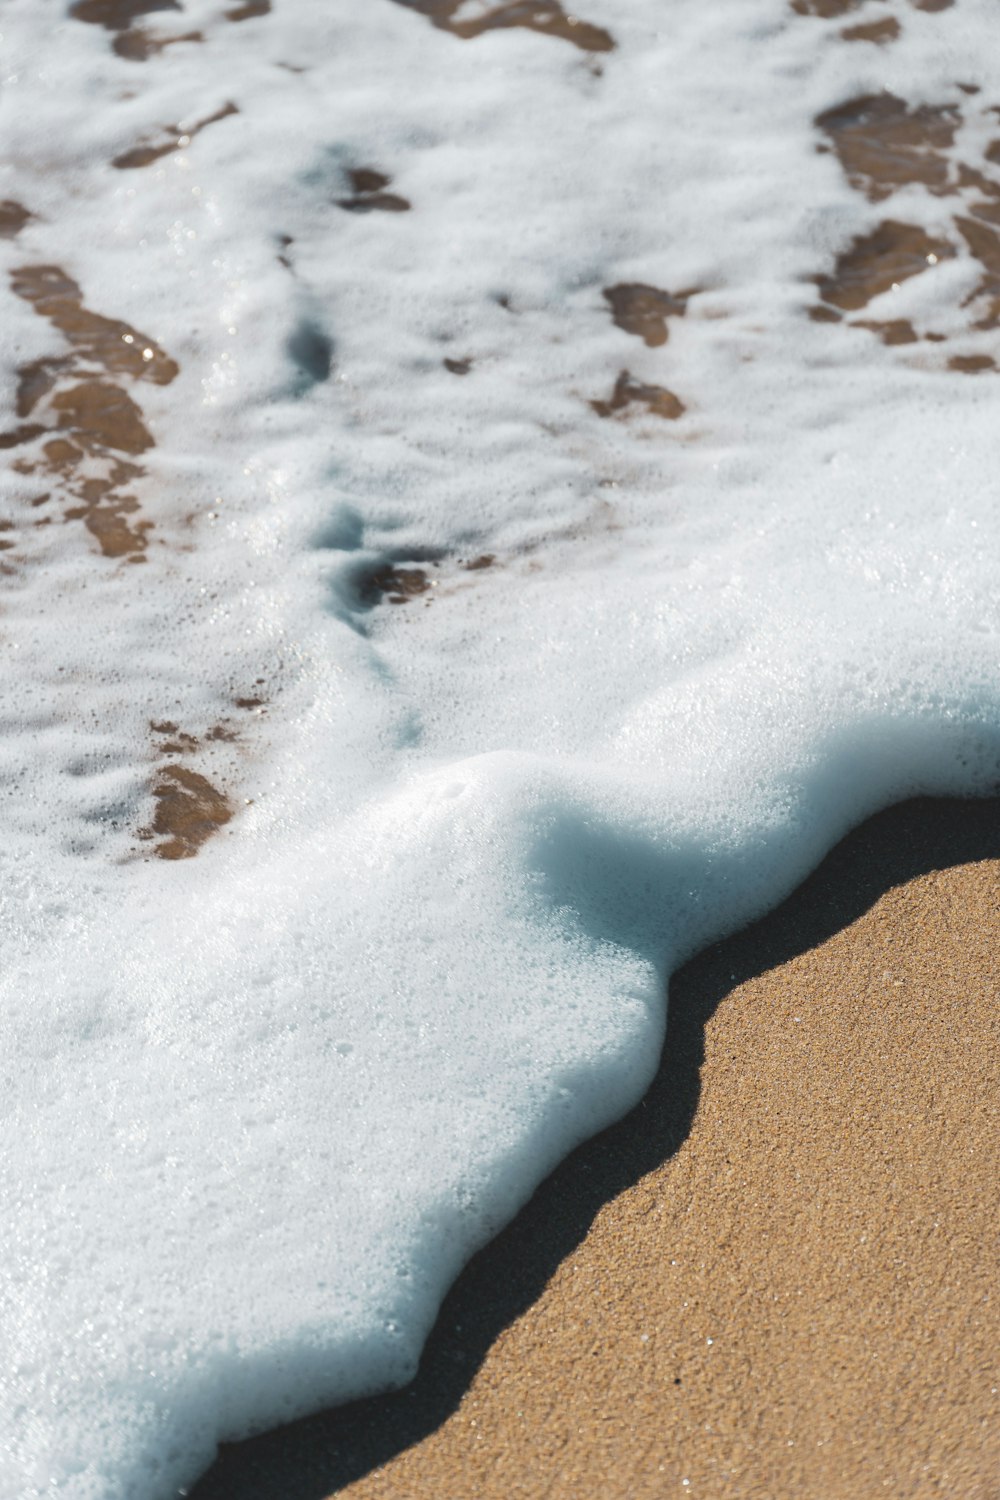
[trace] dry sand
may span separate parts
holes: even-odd
[[[645,1104],[563,1164],[508,1230],[476,1257],[446,1302],[416,1383],[403,1393],[353,1405],[227,1450],[194,1494],[201,1500],[318,1500],[335,1492],[360,1500],[687,1496],[798,1500],[867,1500],[875,1496],[994,1500],[1000,1495],[997,1110],[998,1034],[995,969],[1000,937],[1000,803],[916,802],[880,815],[848,838],[779,912],[692,961],[671,983],[671,1022],[664,1063]]]

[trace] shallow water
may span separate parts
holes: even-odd
[[[993,387],[1000,302],[998,98],[988,68],[994,20],[988,0],[866,6],[682,0],[664,30],[658,7],[392,3],[80,3],[57,25],[22,6],[4,20],[0,214],[6,492],[0,528],[5,1121],[0,1496],[165,1497],[194,1478],[222,1439],[407,1378],[449,1281],[564,1153],[636,1101],[656,1067],[668,972],[704,943],[773,905],[866,812],[915,791],[987,792],[1000,780]],[[845,40],[843,18],[898,27]]]

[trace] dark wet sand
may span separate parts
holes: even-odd
[[[778,912],[692,961],[671,983],[671,1022],[664,1062],[647,1100],[624,1121],[575,1153],[541,1188],[517,1220],[473,1261],[448,1298],[415,1383],[403,1393],[349,1406],[228,1450],[194,1493],[198,1500],[315,1500],[340,1492],[359,1500],[464,1500],[468,1497],[753,1497],[758,1500],[867,1500],[875,1496],[994,1500],[1000,1495],[997,1107],[1000,1017],[994,979],[1000,929],[1000,803],[915,802],[880,815],[848,838]]]

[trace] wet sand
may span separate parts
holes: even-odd
[[[671,1022],[663,1064],[647,1100],[621,1123],[576,1152],[538,1191],[517,1220],[472,1262],[446,1301],[416,1381],[406,1391],[325,1414],[225,1451],[193,1494],[199,1500],[316,1500],[335,1493],[357,1500],[564,1497],[729,1496],[768,1500],[864,1500],[877,1496],[993,1500],[1000,1494],[997,1115],[1000,1018],[994,980],[1000,927],[1000,804],[920,800],[880,815],[849,836],[778,912],[698,957],[671,981]]]

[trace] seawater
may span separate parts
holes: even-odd
[[[222,1440],[409,1379],[448,1283],[569,1148],[634,1105],[657,1067],[670,971],[690,953],[778,902],[852,823],[913,792],[985,794],[1000,780],[996,366],[1000,320],[1000,98],[991,0],[853,5],[850,0],[589,0],[579,16],[558,5],[397,0],[8,0],[0,14],[0,341],[5,479],[0,530],[0,952],[3,1144],[0,1167],[0,1497],[165,1500],[193,1482]]]

